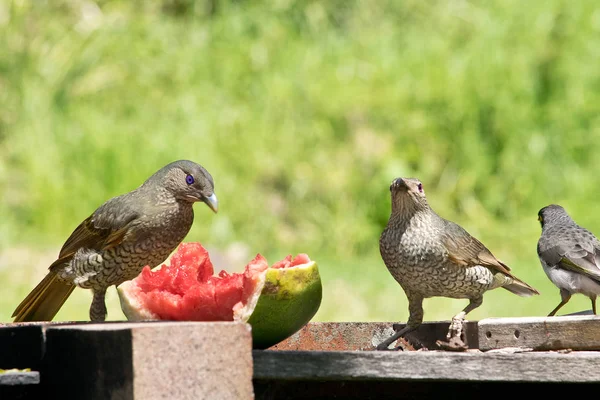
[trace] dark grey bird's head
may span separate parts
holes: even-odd
[[[540,222],[542,229],[558,224],[561,225],[573,224],[575,223],[571,218],[563,207],[555,204],[551,204],[539,210],[538,215],[538,221]]]
[[[418,211],[429,209],[429,207],[421,181],[415,178],[397,178],[391,183],[390,187],[392,207],[392,214],[411,214]]]
[[[184,201],[192,203],[200,201],[205,203],[216,213],[218,209],[218,202],[214,190],[214,182],[212,177],[208,171],[200,165],[191,161],[185,160],[180,160],[171,163],[162,168],[153,175],[145,182],[143,186],[150,185],[159,185],[165,189],[178,200]]]

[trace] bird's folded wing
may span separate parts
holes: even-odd
[[[597,252],[593,247],[590,251],[577,244],[572,246],[559,245],[539,252],[539,254],[548,265],[555,265],[561,268],[588,276],[590,278],[600,282],[600,265]]]
[[[466,230],[453,223],[452,234],[445,234],[443,237],[443,242],[448,252],[448,258],[457,264],[465,267],[479,265],[489,267],[497,271],[511,276],[509,267],[498,259],[478,240],[470,235]]]
[[[111,248],[121,243],[130,230],[131,225],[137,218],[137,213],[129,213],[127,218],[111,219],[111,223],[107,223],[106,218],[97,212],[81,223],[73,232],[62,247],[58,258],[50,267],[50,269],[69,261],[80,248],[103,250]]]

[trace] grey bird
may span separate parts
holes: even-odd
[[[92,290],[93,298],[89,313],[90,321],[104,321],[106,317],[105,293],[108,287],[135,278],[146,265],[154,267],[163,262],[186,236],[192,225],[194,217],[193,204],[200,201],[205,203],[216,213],[218,204],[214,189],[213,178],[205,168],[191,161],[179,160],[164,166],[133,191],[110,199],[103,204],[78,226],[64,244],[57,259],[50,265],[48,274],[19,305],[13,313],[14,321],[51,321],[75,288],[79,287]]]
[[[391,214],[386,227],[380,237],[380,251],[382,259],[390,272],[403,289],[408,299],[409,316],[406,326],[377,346],[377,350],[384,350],[397,339],[418,328],[422,323],[424,314],[422,304],[424,299],[435,296],[469,299],[469,304],[453,318],[446,338],[459,349],[465,347],[461,337],[464,319],[467,314],[481,305],[486,291],[501,287],[519,296],[530,296],[538,293],[538,291],[513,275],[507,265],[498,259],[479,241],[460,226],[439,216],[429,205],[421,182],[414,178],[397,178],[390,184],[391,200]]]
[[[542,208],[538,213],[538,219],[541,224],[542,232],[537,245],[537,252],[542,266],[547,276],[560,290],[561,302],[548,315],[553,317],[570,299],[572,295],[578,293],[583,294],[591,300],[593,313],[596,314],[596,298],[600,291],[600,242],[591,232],[575,223],[562,206],[553,204]]]

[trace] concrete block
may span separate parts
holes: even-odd
[[[229,322],[160,322],[88,324],[47,328],[46,334],[46,351],[43,371],[41,375],[42,385],[49,391],[49,395],[64,399],[99,399],[148,400],[161,399],[184,400],[188,399],[233,400],[245,400],[254,398],[252,382],[253,370],[251,329],[248,324]]]

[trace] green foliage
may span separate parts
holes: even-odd
[[[405,298],[379,259],[377,240],[389,214],[388,185],[395,176],[417,176],[423,181],[431,203],[439,214],[460,223],[487,244],[497,256],[514,265],[515,273],[544,292],[539,300],[524,300],[501,293],[504,302],[519,306],[501,308],[495,315],[505,315],[526,304],[530,312],[548,313],[559,297],[547,281],[536,258],[537,210],[552,202],[562,203],[580,223],[600,233],[600,213],[596,212],[600,138],[600,8],[594,0],[573,2],[553,0],[469,2],[463,1],[314,1],[310,0],[240,1],[229,0],[99,1],[82,0],[46,1],[17,0],[0,3],[0,216],[0,250],[19,245],[59,247],[74,227],[106,199],[130,190],[167,162],[185,157],[201,163],[214,175],[221,211],[215,216],[205,207],[196,207],[197,219],[189,238],[222,249],[237,241],[272,258],[305,251],[318,261],[327,280],[321,319],[405,318]],[[27,292],[42,272],[38,270],[11,295],[14,300]],[[426,309],[426,317],[450,318],[447,310],[434,314]],[[5,264],[27,269],[16,259]],[[0,264],[0,279],[10,271]],[[370,306],[361,309],[353,295]]]

